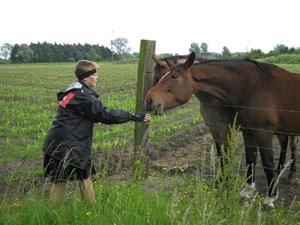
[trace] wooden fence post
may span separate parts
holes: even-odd
[[[136,112],[146,112],[146,108],[144,102],[144,98],[146,94],[152,86],[152,80],[154,69],[154,62],[152,57],[155,53],[155,48],[156,42],[148,40],[141,40],[140,47],[138,68],[137,75],[136,103]],[[149,165],[148,158],[148,151],[146,147],[146,144],[148,140],[148,132],[149,123],[135,123],[134,136],[134,154],[133,177],[135,180],[146,179],[148,176]]]

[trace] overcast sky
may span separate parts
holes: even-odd
[[[299,0],[287,0],[283,1],[275,0],[186,0],[182,1],[178,0],[91,0],[78,1],[74,0],[4,0],[0,2],[1,10],[1,22],[0,45],[4,43],[16,44],[44,42],[53,43],[80,44],[97,44],[110,48],[110,40],[121,37],[127,39],[131,52],[139,52],[141,39],[156,41],[156,54],[169,53],[188,54],[191,43],[196,43],[200,46],[203,42],[207,44],[209,52],[222,52],[224,45],[228,48],[230,52],[244,52],[252,49],[260,49],[266,53],[274,49],[277,44],[283,44],[289,47],[300,47],[299,14]]]

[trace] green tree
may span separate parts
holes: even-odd
[[[259,49],[254,49],[256,50],[252,49],[251,49],[250,53],[247,55],[251,58],[256,59],[264,58],[265,54]]]
[[[207,43],[205,43],[203,42],[200,47],[200,51],[205,54],[209,53],[208,52],[208,47]]]
[[[62,47],[64,47],[60,44],[54,43],[54,45],[50,45],[50,47],[53,53],[53,57],[52,61],[59,62],[63,62],[65,59],[64,52],[63,54]]]
[[[190,53],[194,51],[196,54],[200,54],[200,48],[198,44],[196,43],[192,43],[190,46],[189,51]]]
[[[227,58],[231,57],[231,54],[229,50],[226,46],[223,47],[222,56],[223,58]]]
[[[32,59],[33,62],[39,62],[43,56],[43,52],[40,49],[40,43],[35,44],[33,43],[32,43],[28,46],[32,49],[34,53],[34,55]]]
[[[84,59],[83,54],[79,51],[78,51],[75,56],[76,57],[74,57],[76,61],[78,61]]]
[[[20,57],[22,57],[24,63],[25,62],[31,62],[32,57],[33,59],[34,54],[33,50],[26,44],[21,44],[18,52]]]
[[[129,53],[131,50],[132,49],[127,47],[128,41],[127,39],[121,37],[111,41],[112,46],[116,51],[120,59],[121,57],[122,59],[122,55],[125,53]]]
[[[11,53],[13,47],[14,46],[8,43],[4,43],[1,47],[0,56],[3,56],[6,61],[9,57]]]
[[[47,54],[46,50],[45,52],[42,46],[42,43],[38,42],[38,43],[34,44],[36,43],[31,43],[30,46],[33,51],[34,51],[34,55],[33,60],[35,62],[45,62],[45,55]]]
[[[288,53],[289,49],[287,45],[286,47],[284,44],[277,44],[274,48],[274,52],[276,53],[285,54],[283,53]]]
[[[90,59],[91,61],[95,61],[96,62],[101,60],[101,58],[97,53],[95,48],[93,48],[89,51]]]
[[[15,44],[12,49],[10,57],[10,59],[12,63],[16,63],[20,62],[19,53],[18,54],[19,48],[20,46],[17,44]]]
[[[44,54],[38,56],[42,57],[40,61],[43,62],[52,62],[54,57],[54,54],[51,48],[51,44],[46,42],[43,42],[40,47],[40,51]]]
[[[293,53],[297,53],[295,48],[293,47],[291,47],[288,51],[288,53],[293,54]]]

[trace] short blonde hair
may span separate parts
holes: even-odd
[[[87,60],[79,60],[76,65],[75,68],[75,72],[74,70],[75,75],[77,78],[81,75],[90,71],[95,70],[99,70],[99,65],[97,63]]]

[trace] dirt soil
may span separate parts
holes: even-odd
[[[165,143],[161,143],[158,148],[154,143],[148,142],[147,146],[149,158],[149,176],[158,176],[158,171],[162,171],[169,176],[178,172],[182,172],[195,174],[195,171],[205,176],[212,177],[216,174],[216,169],[217,161],[213,139],[209,132],[208,128],[203,124],[198,124],[191,130],[178,134],[171,140]],[[11,185],[7,186],[7,179],[4,183],[4,178],[9,174],[17,174],[21,170],[27,170],[29,171],[42,166],[42,159],[38,160],[21,159],[17,161],[3,164],[0,164],[0,200],[4,195],[7,199],[8,195],[13,198],[18,197],[28,191],[32,185],[36,185],[40,186],[44,185],[43,175],[35,176],[30,176],[21,182],[15,182]],[[110,158],[109,162],[105,169],[107,172],[107,179],[116,180],[122,179],[123,180],[130,179],[133,154],[132,149],[125,149],[121,152],[113,153]],[[300,201],[300,171],[296,171],[294,182],[290,183],[287,178],[289,167],[284,172],[280,179],[278,187],[279,191],[279,198],[277,203],[287,207],[291,206],[292,203]],[[259,193],[265,195],[267,191],[267,186],[266,177],[264,173],[259,154],[256,169],[256,188]],[[103,162],[106,156],[100,153],[93,156],[93,162],[98,165],[97,170],[101,172],[104,167]],[[274,146],[277,150],[274,151],[275,166],[277,166],[279,155],[278,141],[274,137]],[[244,154],[239,166],[242,174],[246,168]],[[242,138],[237,148],[243,149]],[[287,157],[287,161],[290,161],[290,152],[288,149]],[[297,153],[297,162],[299,162],[300,153]]]

